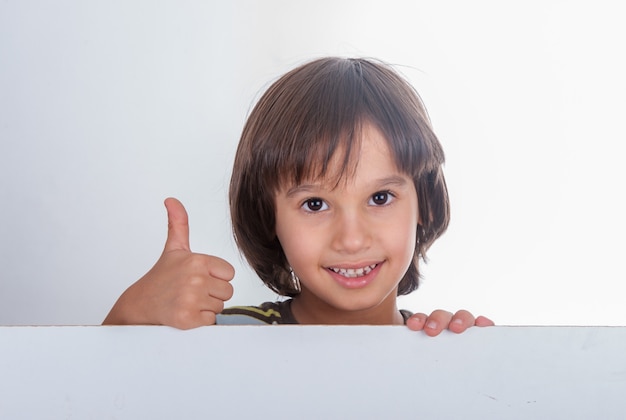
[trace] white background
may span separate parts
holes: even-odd
[[[498,324],[573,325],[626,325],[626,308],[623,303],[625,214],[623,186],[626,96],[624,45],[626,31],[619,1],[535,1],[518,3],[495,1],[252,1],[8,1],[0,4],[0,324],[99,324],[119,294],[151,267],[160,254],[166,235],[166,217],[162,202],[168,195],[180,198],[190,213],[192,250],[225,257],[237,268],[233,304],[254,304],[275,298],[243,263],[231,239],[226,197],[230,169],[240,131],[250,107],[272,80],[301,62],[323,55],[372,56],[397,65],[421,93],[447,154],[446,175],[451,195],[453,218],[448,232],[432,247],[421,289],[400,301],[402,307],[416,311],[463,308],[492,317]]]

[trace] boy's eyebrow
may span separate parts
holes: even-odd
[[[373,181],[372,184],[376,188],[383,188],[393,186],[401,187],[405,186],[408,182],[407,178],[402,176],[396,175],[391,175],[393,176],[386,177]],[[289,198],[297,194],[305,192],[308,193],[312,193],[318,191],[323,188],[318,184],[300,184],[288,189],[286,193],[286,197]]]
[[[375,183],[378,187],[382,187],[394,185],[401,187],[406,185],[408,182],[407,177],[405,177],[397,175],[393,175],[393,176],[386,177],[376,181]]]
[[[320,189],[320,185],[308,184],[301,184],[293,187],[286,191],[286,197],[289,198],[299,193],[306,192],[312,192],[317,191]]]

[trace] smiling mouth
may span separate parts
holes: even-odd
[[[354,269],[351,268],[347,269],[341,268],[329,267],[329,271],[330,270],[342,276],[349,278],[353,278],[362,277],[370,273],[373,269],[377,267],[378,264],[373,264],[371,265]]]

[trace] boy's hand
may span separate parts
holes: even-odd
[[[454,314],[450,312],[442,310],[434,310],[429,317],[422,313],[416,313],[408,319],[406,323],[410,330],[418,331],[423,330],[427,335],[432,337],[437,335],[446,329],[456,333],[462,333],[468,328],[474,326],[482,327],[491,326],[495,326],[494,322],[484,316],[480,316],[476,318],[469,312],[465,310],[460,310]]]
[[[233,296],[233,287],[229,282],[234,276],[234,268],[226,261],[217,257],[191,252],[189,242],[189,229],[187,212],[181,202],[173,198],[165,199],[168,216],[168,235],[163,253],[152,269],[122,294],[102,324],[150,324],[167,325],[182,329],[215,324],[216,314],[223,310],[224,302]]]

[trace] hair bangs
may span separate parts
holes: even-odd
[[[277,176],[275,188],[279,189],[285,186],[298,185],[307,180],[323,180],[335,185],[348,178],[355,170],[359,155],[362,127],[370,118],[364,99],[364,85],[361,76],[352,65],[342,62],[329,62],[326,69],[322,66],[321,73],[327,72],[334,77],[322,77],[318,74],[310,79],[301,74],[297,86],[289,86],[291,80],[286,81],[285,103],[281,107],[289,108],[291,114],[289,119],[282,122],[282,138],[274,139],[281,144],[273,150],[275,154],[268,163]],[[338,163],[339,170],[329,174],[330,161]],[[300,80],[304,78],[307,82],[303,87]],[[264,153],[273,153],[268,147]],[[289,95],[295,91],[299,94]]]

